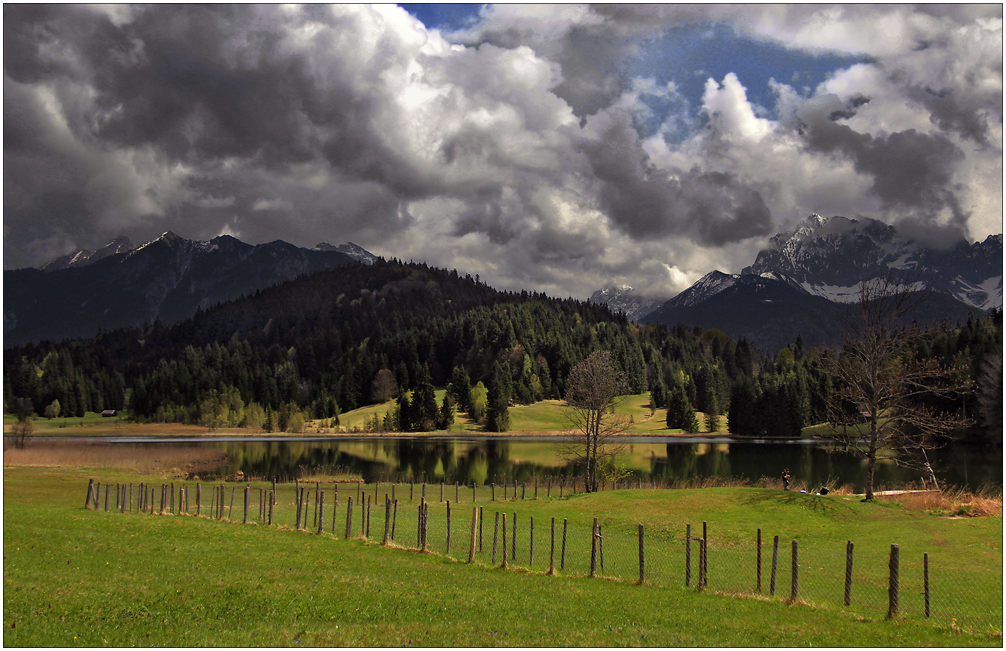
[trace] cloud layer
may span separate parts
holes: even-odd
[[[802,6],[489,6],[467,31],[441,35],[396,6],[281,7],[272,5],[95,7],[4,5],[4,268],[37,265],[75,248],[96,248],[121,232],[140,242],[168,229],[199,240],[227,233],[252,243],[280,238],[301,245],[352,240],[375,252],[475,272],[496,286],[584,297],[606,282],[628,283],[649,294],[669,296],[714,267],[732,272],[749,263],[766,238],[812,212],[874,217],[908,226],[917,237],[946,242],[948,235],[977,238],[1002,230],[1002,7]],[[626,72],[644,43],[703,23],[732,26],[738,39],[759,39],[811,54],[825,49],[862,55],[862,62],[837,70],[815,89],[793,88],[783,73],[770,84],[775,106],[756,106],[736,73],[708,79],[699,106],[684,99],[673,80],[631,77]]]

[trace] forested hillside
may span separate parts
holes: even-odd
[[[430,430],[447,423],[457,409],[470,413],[492,430],[506,429],[506,406],[562,397],[571,367],[597,349],[610,350],[625,374],[629,393],[652,391],[654,407],[687,401],[687,409],[730,414],[732,432],[743,435],[793,436],[824,417],[824,398],[831,387],[821,361],[827,349],[805,350],[799,339],[773,359],[717,331],[694,328],[638,325],[611,313],[605,306],[525,292],[499,292],[468,276],[419,264],[380,261],[372,266],[350,266],[309,275],[205,311],[182,323],[109,332],[88,340],[30,345],[4,351],[5,409],[13,409],[18,398],[29,399],[37,414],[78,415],[87,410],[124,409],[135,419],[293,430],[306,419],[326,419],[333,424],[341,412],[399,396],[400,413],[381,427],[398,430]],[[956,327],[948,325],[932,333],[930,349],[917,352],[971,365],[977,379],[982,359],[1001,339],[1001,313]],[[447,404],[434,404],[432,385],[449,386]]]

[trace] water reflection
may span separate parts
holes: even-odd
[[[582,475],[582,470],[559,455],[554,441],[538,439],[485,439],[475,440],[388,438],[361,438],[332,440],[200,440],[200,444],[219,448],[228,455],[222,474],[232,474],[240,470],[247,476],[287,479],[318,471],[340,468],[361,476],[367,481],[417,481],[485,484]],[[630,443],[616,461],[636,478],[667,483],[699,477],[743,478],[756,483],[763,477],[778,478],[785,467],[791,471],[793,479],[815,489],[827,483],[834,485],[851,484],[856,491],[864,490],[864,461],[837,446],[770,442],[653,442],[642,439]],[[929,452],[930,459],[942,484],[977,488],[987,483],[1002,483],[1002,448],[955,446]],[[876,473],[876,488],[919,480],[917,473],[888,459],[879,461]]]

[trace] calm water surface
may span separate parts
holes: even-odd
[[[200,438],[164,440],[126,437],[109,440],[113,443],[139,443],[152,446],[197,445],[220,449],[228,455],[221,474],[243,473],[254,477],[288,479],[321,470],[358,473],[367,481],[419,481],[476,484],[565,476],[579,476],[583,470],[562,457],[553,438],[376,438]],[[763,477],[778,478],[787,467],[795,480],[801,480],[814,488],[829,482],[834,485],[851,484],[858,492],[864,490],[865,462],[842,447],[820,442],[736,441],[720,439],[631,438],[616,463],[643,480],[670,481],[702,477],[743,478],[754,482]],[[1002,485],[1002,448],[957,445],[928,452],[941,484],[977,489],[986,484]],[[880,460],[877,470],[875,487],[893,486],[919,479],[919,473],[899,465],[893,460]]]

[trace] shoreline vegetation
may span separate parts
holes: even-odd
[[[451,428],[419,432],[373,431],[367,425],[395,408],[394,400],[367,406],[339,415],[339,426],[331,427],[331,419],[308,420],[299,431],[266,431],[261,428],[239,427],[222,427],[210,428],[202,424],[139,422],[121,416],[107,418],[90,411],[83,417],[56,418],[52,419],[37,417],[33,420],[34,431],[28,438],[73,437],[131,437],[135,436],[173,438],[261,437],[386,438],[459,438],[561,437],[570,435],[570,424],[565,420],[566,403],[559,400],[546,400],[530,405],[509,407],[511,428],[504,432],[489,431],[466,414],[458,414]],[[704,439],[709,438],[743,441],[753,439],[730,433],[727,415],[720,416],[715,432],[703,426],[702,431],[692,432],[666,427],[666,408],[651,408],[649,392],[627,396],[615,412],[630,419],[630,426],[622,435],[628,437],[670,437],[686,439]],[[800,437],[760,436],[758,440],[793,440],[827,438],[827,425],[818,424],[804,427]],[[4,415],[4,436],[11,436],[15,416]],[[697,421],[706,423],[704,412],[696,412]],[[438,389],[437,398],[441,400],[444,389]]]

